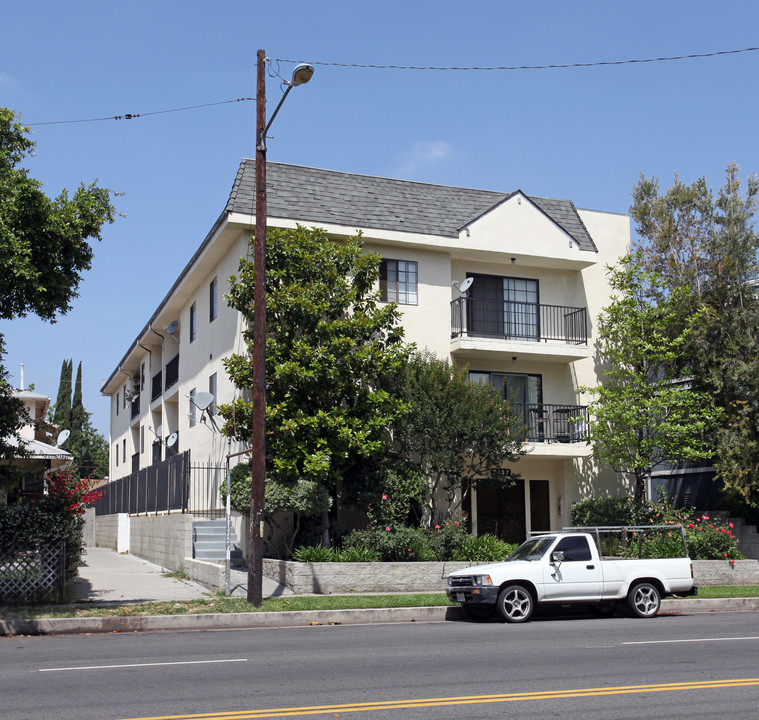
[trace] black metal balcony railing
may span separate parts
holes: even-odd
[[[178,381],[179,369],[179,353],[174,358],[167,363],[165,369],[165,381],[164,390],[167,390],[171,387]]]
[[[160,397],[162,393],[162,371],[160,371],[152,377],[151,384],[151,401],[154,401]]]
[[[513,409],[526,428],[526,442],[549,442],[569,443],[586,442],[588,438],[588,409],[584,406],[576,406],[553,404],[513,403]]]
[[[491,300],[477,298],[461,297],[451,302],[451,338],[464,336],[469,337],[487,337],[539,342],[560,342],[579,345],[587,344],[588,337],[587,324],[587,308],[582,308],[519,302]]]
[[[139,415],[140,411],[140,395],[138,394],[131,400],[131,418],[133,419]]]

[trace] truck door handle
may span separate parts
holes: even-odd
[[[586,569],[593,570],[595,566],[592,564],[588,565],[586,565]]]

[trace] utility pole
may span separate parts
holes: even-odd
[[[248,577],[247,600],[257,608],[262,604],[264,493],[266,459],[265,436],[265,403],[266,383],[265,364],[266,330],[265,252],[266,246],[267,197],[266,174],[266,145],[265,141],[266,119],[265,52],[259,48],[257,55],[256,124],[255,181],[256,205],[256,218],[254,244],[254,322],[253,345],[253,382],[252,475],[248,553]]]

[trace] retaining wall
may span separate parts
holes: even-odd
[[[130,521],[130,531],[129,552],[165,568],[173,570],[185,570],[186,558],[192,558],[192,531],[193,515],[177,513],[157,516],[131,516]]]
[[[363,563],[302,563],[264,559],[263,564],[264,575],[287,587],[297,594],[364,593],[381,592],[431,592],[445,590],[447,574],[454,570],[469,567],[474,564],[465,562]],[[695,584],[700,586],[715,585],[742,585],[759,584],[759,560],[740,560],[731,565],[728,561],[693,561]]]

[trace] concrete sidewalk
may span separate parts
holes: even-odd
[[[129,554],[120,554],[110,549],[87,546],[79,571],[79,577],[72,583],[76,601],[97,604],[126,604],[135,603],[191,600],[207,597],[214,594],[211,590],[195,582],[175,577],[167,577],[168,571],[159,566]],[[247,574],[232,570],[232,595],[245,596],[247,592]],[[263,598],[291,594],[275,582],[263,577]]]

